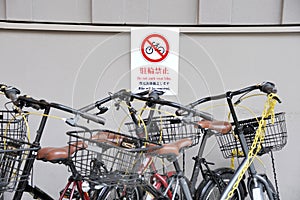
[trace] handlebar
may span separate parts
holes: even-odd
[[[214,119],[212,115],[208,113],[197,110],[181,104],[170,101],[164,100],[158,97],[163,94],[161,91],[157,91],[155,90],[149,93],[148,98],[144,96],[147,93],[143,93],[144,95],[139,95],[142,93],[134,93],[124,90],[119,90],[121,91],[115,93],[110,96],[110,100],[118,98],[122,99],[126,99],[132,101],[133,99],[137,99],[146,102],[149,107],[154,104],[164,105],[183,110],[187,112],[192,114],[194,116],[198,116],[205,119],[210,121]],[[108,98],[107,99],[98,101],[97,105],[98,104],[104,103],[108,101],[109,101]]]
[[[105,118],[95,115],[91,114],[86,111],[77,110],[70,107],[55,103],[48,103],[50,108],[51,107],[58,109],[59,110],[60,110],[77,115],[78,115],[85,119],[90,120],[97,123],[104,125],[105,123]]]
[[[21,108],[25,106],[26,107],[30,107],[37,110],[49,108],[51,107],[60,110],[77,115],[78,115],[85,119],[90,120],[103,125],[105,124],[105,119],[96,115],[91,114],[86,112],[92,109],[97,105],[94,104],[89,106],[84,109],[77,110],[73,108],[61,104],[55,103],[50,103],[44,100],[37,100],[33,98],[26,95],[22,96],[17,96],[21,93],[19,89],[1,84],[0,85],[0,91],[4,93],[6,97],[12,101],[14,105]]]
[[[235,96],[250,92],[254,90],[259,90],[264,93],[268,94],[273,93],[277,93],[277,90],[274,83],[270,82],[264,82],[262,83],[247,87],[234,91],[229,91],[223,94],[212,96],[202,98],[196,101],[189,104],[188,107],[192,108],[202,103],[210,101],[223,99],[226,98],[231,98],[234,96]],[[277,100],[280,102],[280,101],[278,98]],[[180,109],[179,111],[176,112],[180,112]]]

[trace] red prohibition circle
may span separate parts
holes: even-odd
[[[166,38],[159,34],[152,34],[148,36],[142,41],[141,48],[141,50],[143,57],[147,60],[151,62],[159,62],[165,59],[167,56],[169,52],[169,44]],[[165,48],[166,48],[164,53],[161,53],[159,49],[160,47],[155,46],[150,40],[154,38],[158,38],[161,39],[164,43]],[[151,48],[158,54],[158,58],[156,59],[151,58],[145,53],[146,49],[147,48]]]

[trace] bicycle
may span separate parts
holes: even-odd
[[[67,133],[70,137],[69,144],[80,143],[87,146],[76,146],[75,148],[80,149],[80,151],[75,150],[75,154],[69,155],[75,165],[76,169],[82,176],[85,181],[90,182],[88,187],[99,188],[96,193],[91,197],[94,199],[108,199],[112,189],[118,190],[118,198],[135,199],[141,198],[141,190],[135,186],[143,179],[143,175],[140,160],[143,159],[143,155],[148,151],[152,151],[155,149],[161,148],[159,144],[154,142],[151,142],[142,138],[135,137],[110,130],[85,130],[83,131],[72,131]],[[120,109],[120,103],[123,99],[124,96],[120,92],[109,96],[96,102],[98,106],[105,110],[108,108],[101,105],[113,100],[121,99],[113,105],[118,109]],[[154,146],[147,147],[150,143]],[[129,108],[129,113],[131,113],[131,108]]]
[[[209,164],[202,156],[207,139],[213,135],[209,130],[194,128],[195,123],[198,123],[198,119],[191,125],[185,125],[182,120],[172,117],[153,117],[156,103],[152,103],[147,100],[152,99],[158,99],[162,93],[157,91],[151,91],[148,97],[141,97],[148,93],[133,94],[123,90],[111,95],[103,100],[98,101],[100,105],[114,99],[118,99],[116,104],[118,107],[121,101],[125,101],[132,119],[135,122],[126,124],[134,127],[127,135],[115,136],[121,133],[108,133],[113,137],[108,140],[107,135],[102,135],[101,140],[95,141],[90,138],[95,138],[94,133],[86,132],[74,134],[75,133],[69,133],[72,142],[82,142],[92,144],[103,147],[104,143],[111,143],[112,138],[118,138],[115,144],[122,144],[126,138],[126,145],[124,151],[130,151],[143,153],[144,157],[139,157],[141,161],[137,163],[133,162],[135,166],[126,167],[125,169],[116,169],[112,167],[107,172],[114,177],[121,171],[126,172],[126,177],[121,177],[125,180],[120,182],[120,178],[109,180],[91,180],[90,177],[94,170],[88,163],[94,162],[96,160],[101,163],[102,168],[107,165],[111,166],[111,160],[107,160],[102,157],[98,158],[100,152],[107,154],[105,151],[98,151],[86,149],[75,154],[74,158],[74,162],[78,164],[79,171],[84,171],[84,179],[92,184],[105,185],[105,189],[100,191],[99,199],[106,199],[110,198],[117,199],[128,199],[147,198],[149,197],[142,197],[150,191],[154,198],[167,198],[172,199],[178,195],[173,195],[169,183],[173,180],[183,176],[176,158],[181,150],[196,145],[200,142],[200,136],[204,130],[204,135],[199,149],[198,156],[194,158],[195,164],[192,181],[192,193],[196,192],[195,186],[200,170],[207,184],[215,183],[224,187],[224,179],[227,179],[233,175],[234,171],[228,168],[221,168],[214,170],[209,169]],[[162,157],[172,161],[176,168],[176,172],[171,172],[166,176],[158,173],[153,161],[153,155],[157,154]],[[147,119],[141,120],[141,116],[136,116],[136,111],[132,106],[130,102],[136,98],[147,102],[144,107],[150,107],[150,111]],[[136,149],[136,143],[145,142],[150,142],[165,143],[156,150]],[[244,187],[241,183],[237,194],[239,199],[243,199],[244,195]],[[126,158],[121,157],[113,162],[117,166],[126,163]],[[211,119],[211,115],[196,110],[192,110],[199,115]],[[171,134],[161,134],[158,130],[160,125]],[[150,178],[146,177],[145,171],[149,169],[153,171]],[[127,176],[135,178],[132,185]],[[150,186],[148,180],[151,179],[152,183]],[[123,146],[118,145],[118,151]],[[215,129],[219,130],[216,123]],[[103,176],[103,171],[98,174]],[[138,126],[142,122],[144,126]],[[134,139],[130,135],[136,135]],[[101,155],[106,157],[111,155]],[[129,171],[128,168],[135,169]],[[214,129],[213,125],[210,129]],[[147,137],[144,133],[148,133]]]
[[[231,115],[233,119],[234,132],[238,139],[234,142],[239,144],[245,158],[235,172],[230,171],[230,177],[226,175],[226,180],[220,176],[216,181],[212,175],[198,186],[197,190],[193,194],[193,187],[189,187],[188,181],[183,175],[178,162],[177,157],[181,149],[190,146],[192,142],[188,143],[175,142],[168,145],[163,144],[161,149],[151,153],[154,155],[167,158],[171,157],[176,170],[176,175],[171,177],[175,180],[176,184],[172,191],[173,195],[177,193],[176,189],[180,186],[185,199],[201,199],[205,198],[226,199],[232,198],[240,188],[240,184],[243,183],[244,174],[247,170],[249,174],[247,188],[251,199],[264,199],[265,194],[268,199],[279,199],[279,195],[267,176],[258,174],[252,161],[256,155],[263,154],[272,150],[279,150],[285,146],[287,134],[284,117],[285,114],[271,115],[271,120],[275,119],[277,120],[274,127],[269,120],[267,125],[258,125],[258,130],[267,127],[274,128],[275,132],[270,132],[270,137],[274,136],[276,139],[276,143],[267,140],[265,143],[257,142],[257,135],[254,127],[250,131],[246,129],[249,125],[243,126],[238,119],[233,102],[233,97],[246,94],[255,90],[259,90],[267,94],[271,102],[280,101],[274,93],[276,92],[275,84],[268,82],[240,89],[232,92],[230,91],[220,95],[203,98],[186,106],[177,103],[164,100],[157,98],[149,98],[125,92],[121,93],[131,99],[138,99],[153,104],[158,104],[178,108],[177,115],[182,115],[184,110],[185,114],[181,121],[188,124],[194,124],[190,117],[198,116],[208,120],[200,123],[199,128],[207,131],[212,134],[220,135],[220,124],[227,124],[224,122],[214,122],[212,116],[194,109],[194,107],[205,102],[222,99],[226,99],[228,104]],[[166,188],[166,192],[157,191],[153,186],[143,182],[142,187],[146,194],[150,194],[151,198],[166,198],[166,193],[171,189],[172,182]],[[193,169],[195,176],[192,176],[190,184],[194,185],[201,167],[196,164]],[[250,141],[251,147],[248,149],[249,142],[247,143],[246,135],[253,137]],[[218,197],[206,197],[214,191],[216,191]],[[265,115],[260,122],[262,122],[270,119]],[[249,152],[255,151],[255,156],[249,156]],[[236,197],[243,199],[242,195]],[[245,194],[242,189],[240,194]],[[241,101],[241,96],[237,102]],[[265,151],[261,151],[263,146]],[[173,148],[173,152],[168,150]],[[198,169],[198,174],[194,171]],[[272,106],[271,111],[275,108]],[[195,159],[196,162],[200,160]],[[254,142],[252,147],[253,140]]]
[[[87,128],[76,123],[80,117],[94,122],[98,124],[104,124],[104,118],[88,113],[92,109],[97,108],[97,104],[91,104],[81,109],[76,109],[57,103],[50,103],[44,100],[37,100],[28,96],[20,96],[20,92],[17,88],[11,87],[1,84],[0,89],[11,102],[14,106],[13,110],[9,111],[2,111],[2,118],[0,122],[1,129],[0,142],[0,170],[0,194],[3,199],[3,192],[14,192],[13,200],[17,200],[21,199],[24,192],[31,194],[34,198],[47,199],[53,199],[45,192],[36,186],[30,185],[29,180],[32,168],[35,160],[38,159],[55,163],[61,163],[67,166],[71,169],[72,175],[69,180],[65,189],[61,192],[60,199],[66,197],[70,199],[74,198],[88,200],[92,191],[86,191],[82,188],[83,181],[80,174],[76,170],[72,162],[69,158],[69,154],[72,154],[79,150],[76,146],[81,145],[76,143],[71,144],[63,148],[41,148],[40,143],[51,108],[54,108],[69,113],[74,114],[74,118],[63,119],[70,126],[86,129]],[[28,125],[27,120],[30,113],[23,111],[24,106],[38,110],[43,110],[42,116],[34,140],[29,142],[27,135],[26,136]],[[78,194],[74,194],[76,185]],[[73,182],[73,186],[70,190],[69,187]]]
[[[221,99],[226,99],[233,120],[232,124],[234,127],[234,134],[218,134],[217,137],[219,145],[224,157],[227,158],[235,156],[238,157],[244,157],[236,172],[228,184],[225,190],[220,197],[220,199],[229,199],[233,194],[238,182],[242,179],[247,170],[249,175],[248,177],[247,188],[251,199],[279,199],[279,194],[274,164],[274,160],[272,151],[277,151],[282,149],[287,143],[287,131],[285,121],[285,113],[280,113],[274,114],[274,108],[277,102],[282,103],[276,94],[277,90],[272,82],[263,82],[262,84],[258,84],[234,91],[229,91],[224,94],[203,98],[189,104],[190,109],[205,102],[218,100]],[[242,100],[245,94],[258,89],[268,95],[268,99],[263,112],[262,117],[239,121],[235,108]],[[266,174],[258,174],[253,163],[254,158],[258,155],[259,156],[270,152],[272,160],[275,183],[275,188]],[[235,103],[233,103],[233,97],[237,96],[241,95]],[[240,155],[239,152],[243,152]]]

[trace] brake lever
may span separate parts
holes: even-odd
[[[98,115],[103,114],[109,110],[109,108],[107,107],[102,106],[98,106],[96,107],[100,110],[99,111],[96,115]]]
[[[272,99],[275,99],[278,103],[282,103],[282,102],[277,95],[273,95]]]

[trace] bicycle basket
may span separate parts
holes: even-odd
[[[267,118],[266,123],[264,135],[264,139],[261,145],[261,149],[258,153],[258,155],[262,155],[271,151],[277,151],[282,149],[286,145],[287,141],[287,132],[285,118],[285,112],[275,114],[274,125],[271,121],[271,118]],[[227,134],[217,134],[217,139],[219,146],[224,158],[239,157],[244,157],[240,142],[237,138],[237,135],[235,135],[231,132]],[[249,149],[250,149],[254,139],[257,129],[259,125],[259,121],[261,118],[255,118],[251,119],[245,120],[239,122],[244,132],[245,138]]]
[[[120,185],[127,184],[125,185],[136,184],[139,180],[144,172],[141,170],[142,162],[141,164],[144,154],[140,151],[135,151],[143,142],[139,139],[111,131],[105,130],[94,130],[90,132],[78,131],[67,132],[70,137],[69,144],[70,148],[76,148],[75,153],[70,155],[78,173],[82,175],[84,179],[96,185]]]
[[[11,138],[18,139],[22,139],[26,138],[26,132],[27,134],[26,127],[23,116],[17,116],[15,112],[6,110],[2,111],[0,109],[0,131],[1,135],[8,136]],[[28,115],[24,115],[24,116],[26,120],[28,119]]]
[[[173,116],[161,116],[157,117],[153,117],[150,124],[145,118],[144,123],[146,126],[147,134],[145,134],[145,128],[141,127],[137,128],[133,122],[125,123],[130,133],[134,135],[138,135],[140,137],[146,137],[150,141],[156,142],[164,144],[169,143],[185,138],[190,138],[193,142],[190,147],[194,146],[198,144],[200,139],[201,130],[196,128],[193,124],[189,124],[183,123],[180,119]],[[193,118],[192,121],[197,122],[197,118]]]
[[[26,127],[24,122],[24,118],[20,117],[16,117],[12,111],[0,111],[0,132],[1,130],[0,139],[0,192],[7,191],[11,192],[15,190],[17,184],[21,181],[26,181],[26,177],[22,177],[22,171],[25,161],[29,159],[28,155],[30,151],[37,151],[38,148],[27,142],[26,133]]]

